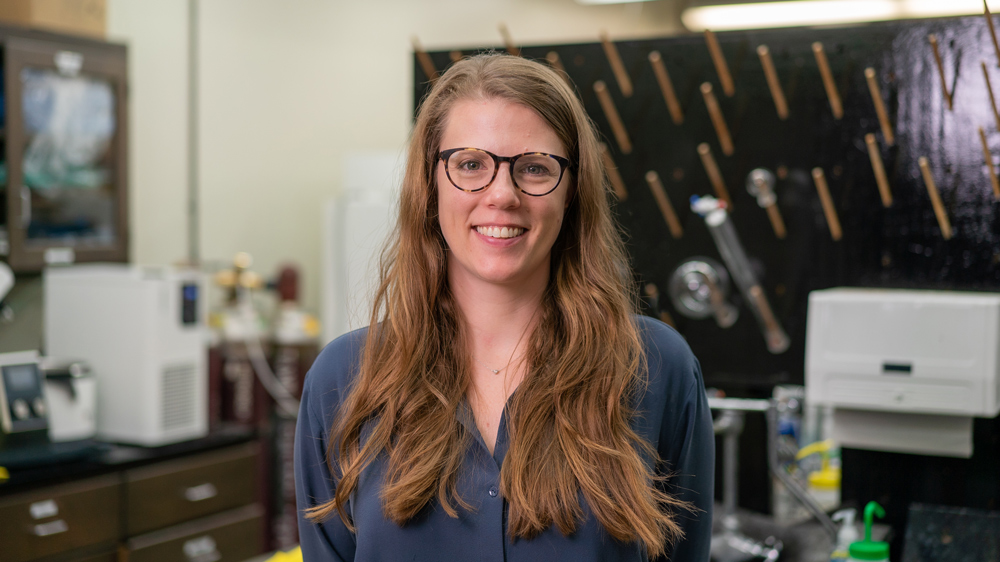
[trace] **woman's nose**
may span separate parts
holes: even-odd
[[[519,206],[520,202],[520,194],[519,190],[514,183],[511,174],[511,165],[506,166],[501,166],[493,183],[487,191],[490,203],[489,204],[506,208]]]

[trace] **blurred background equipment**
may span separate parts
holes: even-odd
[[[265,526],[263,539],[268,548],[289,549],[298,543],[293,469],[295,424],[305,375],[318,354],[319,322],[300,308],[298,297],[301,289],[298,267],[284,265],[270,283],[252,270],[253,260],[249,253],[241,252],[234,257],[232,266],[215,274],[213,283],[225,293],[221,303],[211,313],[214,343],[209,351],[210,423],[215,428],[236,424],[255,429],[260,438],[261,448],[257,458],[260,490],[263,501]],[[271,297],[277,297],[270,315],[264,310]]]
[[[81,361],[56,361],[50,358],[43,358],[40,365],[45,378],[45,392],[49,407],[49,430],[48,434],[50,442],[62,442],[93,438],[96,434],[97,404],[97,382],[88,364]]]
[[[37,351],[0,354],[0,451],[30,444],[46,442],[49,425],[49,407],[45,399],[44,386],[44,378],[39,368]]]
[[[1000,409],[1000,294],[988,293],[840,288],[816,291],[810,295],[805,372],[808,402],[833,407],[833,438],[845,447],[933,455],[971,457],[973,453],[973,417],[995,418]]]
[[[50,268],[45,271],[45,338],[48,355],[57,358],[78,358],[90,363],[99,388],[97,434],[104,440],[153,446],[204,436],[208,430],[207,340],[204,275],[195,270],[165,267],[147,267],[107,264]]]

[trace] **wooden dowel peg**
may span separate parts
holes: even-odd
[[[787,101],[783,93],[781,86],[769,49],[766,45],[759,45],[757,50],[765,75],[766,80],[776,107],[777,113],[780,119],[784,120],[788,118],[788,108]]]
[[[426,77],[432,82],[438,78],[438,73],[431,58],[428,53],[424,51],[417,37],[413,36],[411,39],[413,49],[417,57],[419,63]]]
[[[612,187],[616,195],[619,200],[627,200],[628,194],[624,182],[606,144],[600,142],[600,148],[605,169]]]
[[[613,72],[623,97],[628,98],[632,96],[633,92],[633,85],[615,45],[610,39],[606,31],[602,30],[600,34],[600,39],[605,53]]]
[[[603,110],[622,153],[626,154],[630,154],[632,150],[631,142],[626,129],[614,104],[606,85],[603,81],[596,81],[593,86]]]
[[[867,67],[864,72],[869,89],[884,138],[887,145],[891,146],[895,144],[894,134],[882,97],[876,77],[876,73],[873,68]]]
[[[766,207],[766,210],[774,232],[776,237],[782,240],[786,238],[787,233],[785,225],[779,209],[775,203]]]
[[[459,62],[463,57],[462,51],[458,50],[452,50],[454,51],[450,51],[449,56],[452,62],[455,63]]]
[[[998,40],[991,13],[988,7],[986,0],[983,0],[984,6],[984,15],[987,22],[993,44],[998,60],[997,66],[1000,67],[1000,43]]]
[[[833,240],[838,242],[842,237],[842,231],[841,226],[826,180],[823,170],[819,167],[812,169],[812,174],[816,188],[820,198],[826,220]]]
[[[505,47],[509,54],[516,56],[520,56],[520,49],[516,46],[506,25],[502,22],[498,24],[498,29],[502,37]]]
[[[734,83],[724,56],[715,34],[710,30],[706,29],[704,32],[705,40],[718,76],[724,94],[728,97],[733,97],[735,93]]]
[[[650,188],[674,239],[680,239],[684,233],[681,224],[661,182],[657,172],[652,170],[646,173],[645,178]]]
[[[763,169],[757,169],[750,172],[747,181],[747,191],[756,198],[758,205],[766,210],[776,238],[783,239],[787,236],[787,232],[783,218],[777,205],[777,198],[774,191],[775,177],[770,171]]]
[[[558,53],[555,51],[549,51],[546,56],[546,60],[553,69],[561,76],[562,76],[566,83],[572,87],[575,87],[565,68]]]
[[[952,95],[948,90],[943,63],[939,50],[937,38],[935,34],[929,34],[928,40],[932,48],[935,61],[941,81],[942,91],[948,106],[949,111],[953,109],[953,100]]]
[[[700,87],[705,103],[718,137],[723,154],[730,156],[734,153],[734,148],[729,130],[722,112],[714,95],[712,85],[706,81]]]
[[[813,42],[812,47],[822,79],[829,101],[833,115],[838,120],[842,118],[843,114],[843,108],[841,99],[831,70],[823,46],[822,42]]]
[[[555,51],[551,51],[547,53],[546,58],[547,62],[556,70],[563,74],[566,74],[566,70],[564,66],[561,61],[559,54]]]
[[[682,109],[661,55],[658,51],[651,51],[648,56],[658,83],[674,124],[681,125],[684,118]]]
[[[732,201],[726,187],[720,170],[712,154],[710,146],[706,143],[701,143],[697,148],[700,157],[706,172],[712,185],[717,197],[726,202],[730,212],[732,212]]]
[[[992,113],[994,117],[997,130],[1000,131],[1000,113],[998,113],[997,104],[986,64],[983,60],[981,66],[990,100]]]
[[[875,135],[872,132],[865,135],[865,140],[870,158],[871,163],[881,198],[884,207],[890,207],[893,200],[888,180]]]
[[[985,133],[982,127],[978,127],[978,131],[983,151],[985,163],[988,169],[988,173],[990,178],[995,200],[1000,200],[1000,180],[998,178],[991,153],[989,149]]]
[[[946,212],[931,171],[927,157],[920,156],[918,160],[919,165],[928,193],[930,197],[934,212],[941,229],[942,235],[945,240],[949,240],[952,236],[952,229]]]

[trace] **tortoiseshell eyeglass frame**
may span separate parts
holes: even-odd
[[[438,157],[444,164],[447,177],[455,188],[468,193],[480,192],[492,185],[503,162],[510,162],[511,180],[514,186],[521,192],[533,197],[539,197],[549,194],[559,186],[567,168],[571,165],[570,160],[562,156],[541,152],[529,152],[507,157],[497,155],[482,149],[471,147],[460,147],[440,151]],[[514,164],[520,157],[532,155],[550,157],[560,165],[560,177],[551,189],[543,193],[537,194],[528,192],[518,186],[513,174]],[[450,175],[447,163],[452,154],[465,150],[476,151],[489,155],[494,161],[493,175],[484,186],[474,189],[465,189],[457,185]]]

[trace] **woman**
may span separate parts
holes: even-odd
[[[669,555],[672,560],[708,560],[715,446],[698,363],[678,334],[659,321],[635,316],[623,245],[613,223],[596,134],[577,97],[558,74],[540,64],[505,55],[483,55],[457,62],[437,81],[419,111],[410,146],[396,233],[385,254],[370,328],[345,335],[326,347],[307,377],[297,431],[296,478],[302,548],[306,560],[644,560]]]

